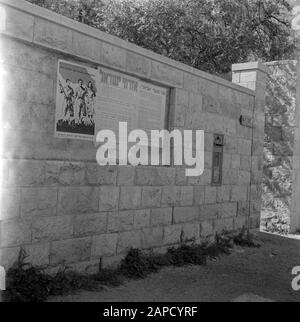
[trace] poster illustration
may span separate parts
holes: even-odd
[[[89,140],[93,141],[95,133],[95,119],[96,101],[98,93],[97,84],[97,69],[95,69],[65,61],[60,60],[58,66],[57,92],[56,99],[56,111],[55,132],[55,136],[59,138],[67,138]]]

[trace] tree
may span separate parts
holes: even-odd
[[[289,20],[291,8],[287,0],[122,0],[91,0],[87,1],[77,0],[50,1],[30,0],[30,1],[89,25],[155,52],[202,70],[218,74],[223,74],[229,72],[232,64],[252,60],[272,61],[291,58],[296,46]]]

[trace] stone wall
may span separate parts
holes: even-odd
[[[264,103],[263,83],[265,74],[260,65],[252,64],[251,84],[252,88],[248,89],[168,59],[86,26],[20,0],[0,0],[0,4],[6,17],[1,36],[2,59],[5,72],[6,95],[4,105],[4,140],[1,227],[1,266],[9,267],[15,260],[22,246],[28,254],[27,262],[54,267],[64,263],[77,270],[97,271],[100,265],[107,266],[118,262],[131,247],[160,250],[187,240],[199,240],[225,230],[233,230],[248,226],[255,228],[259,226],[264,122],[262,114]],[[54,138],[54,122],[57,63],[59,58],[95,67],[99,65],[129,74],[168,87],[171,91],[169,118],[169,128],[205,130],[205,172],[201,177],[189,178],[185,177],[185,169],[180,167],[99,167],[95,160],[96,151],[93,142]],[[225,134],[222,186],[211,186],[213,133]],[[241,114],[253,118],[254,129],[239,125]],[[244,65],[238,65],[234,74],[236,83],[241,83]]]

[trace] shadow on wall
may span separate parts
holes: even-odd
[[[296,61],[284,61],[268,63],[269,76],[267,82],[265,131],[264,154],[263,200],[262,209],[262,224],[263,228],[271,232],[288,233],[292,192],[292,174],[294,139],[295,113],[296,91]]]

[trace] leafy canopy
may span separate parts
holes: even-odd
[[[229,72],[232,64],[252,60],[272,61],[291,58],[296,46],[290,24],[291,8],[287,0],[59,0],[27,0],[29,1],[81,22],[89,25],[155,52],[202,70],[218,74],[223,74]]]

